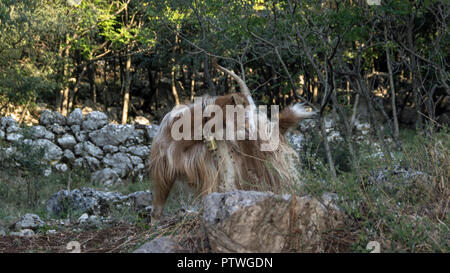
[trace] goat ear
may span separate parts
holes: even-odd
[[[232,105],[237,105],[237,103],[236,94],[232,94],[231,97],[231,101]]]
[[[231,98],[232,100],[232,104],[235,105],[244,105],[245,107],[246,102],[245,100],[241,95],[237,94],[232,94]]]

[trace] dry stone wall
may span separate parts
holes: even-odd
[[[147,169],[152,139],[157,133],[159,126],[155,125],[120,125],[110,123],[106,114],[102,112],[96,111],[84,115],[79,107],[66,117],[57,112],[46,110],[41,113],[39,120],[39,125],[25,128],[21,128],[12,117],[0,117],[0,140],[7,144],[2,146],[4,157],[14,156],[14,147],[13,143],[22,142],[36,148],[44,148],[45,152],[43,160],[47,160],[52,167],[52,171],[59,171],[64,172],[75,167],[81,167],[90,170],[94,181],[107,186],[117,183],[126,178],[135,177],[142,179]]]

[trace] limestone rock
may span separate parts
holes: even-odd
[[[126,141],[127,139],[133,135],[134,126],[130,125],[123,125],[109,124],[101,129],[93,132],[89,133],[89,137],[92,142],[97,146],[102,147],[106,145],[110,145],[117,146],[122,143]]]
[[[75,189],[70,192],[66,190],[61,191],[51,196],[47,203],[47,210],[50,215],[59,215],[63,212],[70,209],[76,211],[89,213],[91,215],[106,215],[109,211],[110,207],[126,198],[119,193],[115,192],[108,192],[98,191],[91,188],[84,187],[79,189]]]
[[[64,149],[72,149],[77,143],[75,138],[73,135],[65,133],[61,138],[60,137],[57,141],[60,147]]]
[[[235,191],[224,193],[212,193],[205,198],[204,203],[203,221],[208,239],[213,252],[323,252],[325,247],[322,238],[323,232],[343,227],[343,213],[335,206],[327,206],[317,199],[310,196],[296,197],[292,199],[290,195],[277,195],[270,193],[266,193],[250,191]]]
[[[105,113],[97,111],[94,111],[89,113],[86,117],[86,119],[82,122],[82,126],[83,130],[89,131],[93,131],[101,128],[109,123],[108,117]]]
[[[133,252],[134,253],[180,253],[187,252],[182,250],[181,248],[173,238],[169,236],[165,236],[158,238],[146,243]]]
[[[66,125],[66,119],[63,115],[58,112],[54,111],[54,112],[48,110],[44,110],[40,115],[39,122],[39,124],[44,125],[44,126],[56,124],[61,125]]]
[[[128,152],[134,155],[139,157],[144,158],[148,157],[150,154],[150,150],[147,146],[141,145],[137,146],[132,146],[128,148]]]
[[[46,129],[44,126],[38,125],[36,126],[34,126],[30,129],[31,133],[31,137],[33,140],[40,139],[46,139],[52,141],[54,140],[54,134]]]
[[[101,158],[103,155],[103,151],[99,148],[89,141],[87,141],[85,142],[79,143],[74,146],[74,149],[75,155],[82,156],[92,156],[97,158]]]
[[[35,230],[45,225],[45,222],[41,220],[39,216],[34,214],[25,214],[25,215],[21,217],[21,218],[15,225],[16,230],[31,229]]]
[[[34,142],[34,143],[37,147],[41,147],[45,149],[45,154],[44,158],[51,161],[59,161],[62,157],[63,153],[62,149],[55,144],[50,141],[46,139],[39,139]]]
[[[124,177],[132,170],[133,166],[130,159],[125,153],[120,153],[120,152],[113,155],[112,154],[108,154],[104,157],[102,162],[107,166],[111,167],[122,179]]]
[[[112,186],[121,183],[121,180],[119,176],[113,169],[109,168],[104,168],[93,173],[91,177],[91,181],[95,184],[97,185]]]
[[[80,108],[77,108],[71,112],[67,118],[67,124],[71,126],[72,125],[81,125],[83,121],[83,116],[82,112]]]

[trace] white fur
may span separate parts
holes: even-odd
[[[304,117],[302,118],[310,117],[316,114],[316,112],[314,111],[308,111],[304,106],[304,104],[300,103],[296,103],[296,104],[291,107],[291,108],[295,114],[299,117]]]

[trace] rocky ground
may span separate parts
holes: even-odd
[[[201,202],[175,198],[183,195],[175,193],[166,208],[166,215],[158,222],[151,222],[152,200],[151,187],[143,182],[152,139],[158,127],[154,125],[112,125],[104,113],[94,111],[85,115],[78,108],[66,118],[55,112],[43,111],[37,126],[22,128],[11,118],[0,118],[0,160],[2,171],[11,170],[7,175],[0,175],[0,195],[7,197],[26,189],[28,202],[33,195],[32,180],[42,182],[39,177],[57,177],[49,182],[49,195],[44,194],[35,202],[0,219],[0,252],[137,252],[142,253],[171,252],[365,252],[368,241],[379,241],[383,250],[396,252],[433,251],[447,252],[449,243],[448,214],[448,172],[443,167],[449,164],[448,137],[440,135],[426,142],[416,143],[405,151],[392,153],[393,164],[386,167],[381,147],[370,135],[370,125],[355,121],[354,140],[359,149],[359,158],[362,170],[358,177],[352,169],[334,179],[330,177],[320,157],[320,144],[314,137],[317,125],[313,120],[303,122],[297,129],[288,134],[288,139],[302,159],[304,186],[293,193],[278,195],[266,192],[240,191],[210,194]],[[339,155],[345,144],[334,120],[326,119],[325,126],[334,154]],[[38,165],[31,150],[42,147],[43,153]],[[25,200],[11,200],[10,204],[0,199],[0,205],[13,207]],[[77,168],[87,169],[88,177],[75,177]],[[143,190],[123,191],[124,187],[136,185],[137,182]],[[345,162],[336,160],[338,168],[346,168]],[[30,166],[37,169],[33,172],[26,170]],[[308,157],[308,150],[313,150],[312,157]]]

